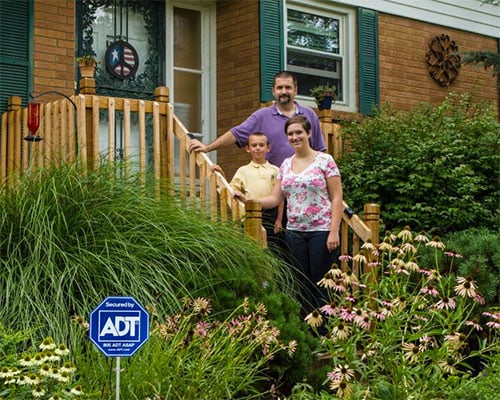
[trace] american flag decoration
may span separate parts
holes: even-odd
[[[139,65],[139,61],[138,54],[134,47],[129,43],[122,40],[113,42],[107,49],[105,57],[106,67],[109,73],[118,79],[124,80],[134,77]]]

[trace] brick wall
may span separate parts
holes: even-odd
[[[59,91],[67,95],[73,95],[75,90],[75,0],[35,0],[34,5],[34,85],[33,90],[35,94],[51,90]],[[51,99],[47,96],[44,101]]]
[[[413,107],[421,101],[435,103],[441,102],[449,92],[473,92],[481,99],[488,100],[498,105],[497,79],[492,76],[492,72],[476,66],[468,65],[462,65],[458,76],[454,83],[448,87],[441,87],[429,74],[426,62],[426,54],[430,41],[436,36],[443,34],[447,35],[458,44],[459,51],[471,51],[488,50],[497,52],[497,39],[482,36],[471,33],[389,15],[381,14],[379,20],[380,82],[380,103],[391,103],[399,109],[407,110]]]
[[[258,4],[258,0],[246,0],[244,1],[225,1],[217,2],[217,91],[218,135],[222,134],[232,127],[242,122],[254,111],[260,107],[260,82]],[[237,168],[250,160],[248,154],[234,146],[217,150],[217,160],[223,167],[228,179],[232,177]]]

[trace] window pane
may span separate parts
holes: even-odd
[[[331,53],[339,53],[339,20],[323,16],[313,14],[291,9],[288,9],[288,24],[287,28],[288,34],[288,45],[306,48]]]
[[[310,89],[319,84],[328,84],[336,88],[337,101],[344,101],[342,68],[343,62],[343,50],[339,41],[340,33],[341,19],[331,15],[319,15],[312,12],[306,12],[287,8],[287,50],[286,55],[287,69],[295,73],[298,81],[298,95],[310,97]]]
[[[175,67],[180,67],[184,68],[197,69],[201,69],[201,15],[199,11],[191,10],[180,8],[174,8],[174,63]]]

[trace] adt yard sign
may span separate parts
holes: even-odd
[[[91,312],[90,317],[89,335],[92,342],[108,357],[130,357],[149,339],[149,315],[139,303],[133,297],[108,297],[96,308]]]

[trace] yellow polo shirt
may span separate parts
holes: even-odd
[[[234,189],[243,193],[250,199],[257,199],[269,195],[271,192],[277,177],[279,170],[279,168],[271,164],[267,161],[263,164],[259,164],[252,161],[250,163],[241,167],[237,170],[230,183],[230,184]]]

